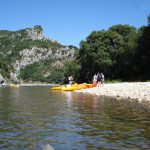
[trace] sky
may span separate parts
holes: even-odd
[[[114,25],[121,24],[126,24],[131,25],[137,28],[147,24],[147,17],[150,13],[150,0],[0,0],[0,30],[9,30],[14,31],[26,28],[31,28],[36,25],[41,25],[43,29],[44,33],[46,37],[57,41],[64,45],[73,45],[79,47],[80,40],[85,40],[88,35],[93,31],[106,30],[110,27]]]

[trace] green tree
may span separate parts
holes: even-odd
[[[148,17],[148,26],[145,26],[141,27],[139,31],[138,46],[136,54],[136,58],[135,59],[137,71],[136,74],[137,72],[138,79],[143,80],[149,80],[150,78],[150,66],[149,68],[150,64],[150,23],[149,25],[150,19],[150,14]]]
[[[80,49],[77,58],[79,61],[81,65],[80,75],[80,80],[83,81],[90,81],[92,78],[93,74],[94,74],[100,71],[104,72],[105,75],[106,73],[107,78],[114,79],[121,79],[128,80],[133,73],[132,69],[134,61],[133,60],[136,49],[137,43],[137,31],[135,27],[127,25],[116,25],[111,27],[106,31],[103,30],[99,31],[94,31],[87,37],[85,41],[81,41],[80,45]]]
[[[150,13],[147,18],[148,22],[148,26],[150,26]]]
[[[73,61],[69,61],[64,64],[64,68],[63,71],[64,69],[65,83],[68,83],[68,78],[71,74],[73,77],[75,82],[78,82],[79,77],[80,73],[79,75],[80,66],[76,60],[71,60]]]
[[[8,62],[6,61],[2,55],[0,55],[0,72],[3,76],[4,77],[8,79],[10,78],[10,67],[8,66]]]
[[[115,70],[115,74],[114,77],[118,79],[118,78],[120,79],[127,80],[133,76],[134,72],[133,65],[134,67],[134,56],[136,51],[137,43],[137,31],[135,27],[127,25],[116,25],[111,27],[110,26],[109,30],[118,34],[120,38],[119,45],[118,43],[119,47],[116,50],[116,57],[114,59],[115,63],[113,65],[113,69]]]
[[[81,77],[80,75],[80,80],[85,82],[90,81],[91,81],[93,74],[98,73],[96,72],[102,71],[105,73],[109,73],[109,69],[112,64],[112,62],[109,51],[110,49],[110,45],[112,40],[109,36],[109,32],[105,32],[104,30],[101,31],[95,31],[90,34],[86,39],[86,41],[82,41],[81,40],[79,53],[77,58],[79,61],[81,65],[81,69],[80,71]],[[113,45],[112,46],[113,48]]]
[[[50,83],[63,84],[65,79],[64,75],[64,71],[63,68],[57,68],[59,69],[54,68],[56,69],[52,69],[50,75],[47,77],[46,78],[47,80],[46,81]]]

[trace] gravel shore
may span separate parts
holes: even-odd
[[[150,82],[123,82],[121,83],[108,83],[102,84],[99,86],[93,88],[78,90],[77,92],[87,93],[99,96],[107,96],[120,98],[131,99],[136,99],[140,101],[145,100],[150,102]],[[20,86],[54,86],[54,84],[20,84]]]
[[[141,101],[144,100],[146,100],[150,101],[150,82],[124,82],[122,83],[109,83],[101,84],[98,88],[98,86],[93,88],[80,90],[79,92],[87,93],[99,96],[105,96],[118,97],[127,99],[131,98],[132,99],[137,99]]]

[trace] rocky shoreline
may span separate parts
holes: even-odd
[[[136,99],[140,101],[147,100],[145,101],[150,101],[150,82],[125,82],[121,83],[108,83],[102,84],[99,86],[93,88],[80,90],[77,92],[87,93],[99,96],[108,96],[120,98],[131,99]]]
[[[150,102],[150,82],[124,82],[120,83],[108,83],[102,84],[93,88],[78,90],[76,92],[88,93],[94,95],[101,96],[105,96],[121,98],[130,99],[136,99],[140,101],[141,101],[145,100]],[[19,84],[19,86],[52,86],[57,86],[57,84],[51,84],[37,83],[34,83],[30,84]],[[6,86],[10,86],[12,84],[6,84]]]

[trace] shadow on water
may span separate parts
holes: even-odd
[[[74,92],[52,91],[47,87],[27,87],[15,88],[5,87],[0,89],[0,149],[18,149],[16,150],[24,149],[42,149],[46,144],[50,144],[56,149],[66,150],[71,149],[109,149],[150,149],[150,105],[145,102],[141,103],[135,100],[116,99],[104,97],[98,97],[86,94],[78,93]]]

